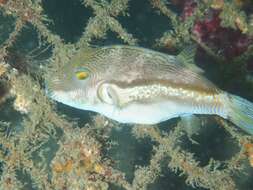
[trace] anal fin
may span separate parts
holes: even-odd
[[[194,115],[183,115],[185,116],[181,116],[181,122],[184,127],[186,133],[190,141],[194,144],[199,144],[199,143],[195,141],[192,137],[194,134],[198,134],[199,130],[201,129],[202,125],[201,119]]]

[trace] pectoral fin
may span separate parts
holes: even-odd
[[[98,93],[97,93],[100,100],[105,103],[116,106],[117,107],[119,107],[120,106],[119,97],[115,88],[112,84],[108,83],[104,83],[100,85],[98,89]]]
[[[187,135],[192,142],[192,143],[197,144],[199,143],[197,142],[196,141],[192,139],[192,137],[194,134],[198,134],[199,131],[202,125],[201,120],[201,119],[194,115],[184,115],[186,116],[181,116],[181,122],[184,127],[185,131],[186,131]]]

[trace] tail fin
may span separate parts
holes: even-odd
[[[228,97],[227,104],[229,109],[228,114],[228,119],[243,130],[247,132],[252,135],[253,135],[253,103],[249,102],[249,101],[238,96],[228,94],[230,95],[226,96]]]

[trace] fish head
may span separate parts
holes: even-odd
[[[99,86],[106,81],[107,75],[102,64],[98,65],[95,63],[91,56],[87,56],[87,51],[86,55],[80,54],[75,55],[70,61],[69,63],[61,65],[52,69],[49,73],[46,78],[46,92],[49,97],[57,101],[62,103],[79,109],[95,111],[94,108],[103,102],[97,95]]]

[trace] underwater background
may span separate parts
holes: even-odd
[[[152,127],[120,124],[95,113],[75,109],[49,99],[45,94],[45,79],[50,68],[60,69],[62,64],[67,64],[73,54],[81,48],[117,44],[135,45],[175,55],[190,43],[198,46],[195,59],[197,65],[205,71],[204,75],[221,89],[240,96],[253,102],[253,80],[252,76],[253,66],[253,3],[249,0],[206,0],[198,1],[170,0],[70,0],[0,0],[0,106],[0,190],[35,190],[39,189],[58,190],[159,190],[226,189],[253,190],[253,138],[230,123],[215,116],[198,116],[202,122],[202,128],[192,126],[187,129],[179,119],[172,119]]]

